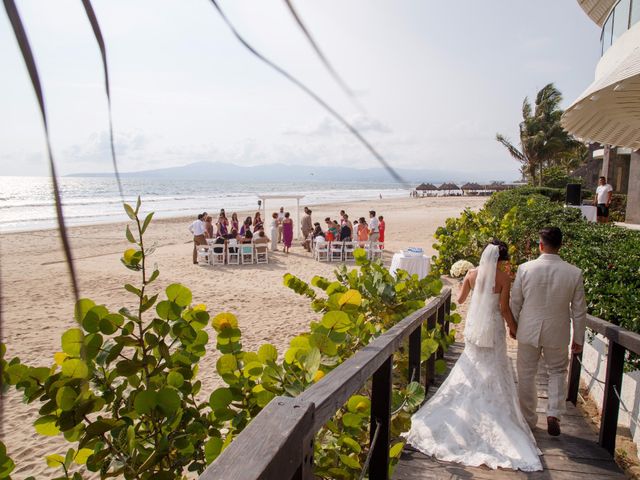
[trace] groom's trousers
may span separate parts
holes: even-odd
[[[517,360],[518,390],[519,400],[522,412],[528,424],[533,428],[537,422],[537,391],[536,378],[540,356],[544,358],[548,374],[548,402],[546,415],[560,419],[566,408],[566,384],[568,361],[568,346],[558,347],[546,347],[542,346],[536,347],[518,342]]]

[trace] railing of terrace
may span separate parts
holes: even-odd
[[[640,355],[640,335],[604,320],[588,315],[586,324],[589,329],[596,333],[603,335],[608,341],[608,349],[606,357],[606,372],[599,439],[599,444],[603,447],[613,456],[615,450],[615,446],[623,378],[625,357],[627,351]],[[575,405],[577,401],[582,363],[582,354],[573,354],[569,372],[568,400]]]
[[[407,374],[409,380],[421,380],[421,328],[425,321],[430,329],[439,323],[448,331],[446,316],[451,311],[451,290],[447,288],[424,307],[405,318],[343,363],[297,397],[276,397],[262,410],[229,446],[200,476],[200,480],[219,480],[223,479],[246,480],[309,480],[313,478],[313,444],[316,433],[347,401],[350,397],[364,386],[368,379],[372,377],[369,459],[368,468],[369,480],[387,480],[389,475],[389,455],[393,356],[409,338],[409,366]],[[425,387],[434,382],[436,356],[432,355],[426,363]],[[438,351],[437,357],[442,357],[443,351]]]

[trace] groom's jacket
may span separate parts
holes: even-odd
[[[560,347],[567,346],[571,340],[570,325],[573,319],[573,341],[578,344],[583,344],[585,335],[586,307],[582,271],[578,268],[562,260],[557,254],[541,254],[538,259],[523,264],[519,267],[511,292],[511,310],[518,324],[517,341],[532,346]]]

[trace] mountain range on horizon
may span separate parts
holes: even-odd
[[[242,166],[230,163],[201,161],[181,166],[120,173],[122,178],[135,178],[146,177],[151,178],[194,179],[243,182],[267,182],[290,181],[319,182],[345,182],[354,183],[364,182],[396,183],[384,168],[373,168],[363,169],[348,167],[273,164],[253,166]],[[495,180],[502,181],[514,180],[505,176],[505,172],[493,171],[484,172],[483,175],[473,172],[448,171],[429,169],[418,169],[396,168],[395,171],[409,184],[428,182],[435,183],[469,181],[487,182]],[[72,177],[111,177],[114,173],[76,173],[65,176]]]

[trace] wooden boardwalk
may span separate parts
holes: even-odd
[[[577,409],[571,403],[567,402],[567,413],[561,424],[562,435],[558,437],[550,437],[546,431],[546,418],[544,414],[547,400],[546,375],[542,366],[537,378],[539,399],[538,409],[540,422],[534,432],[539,448],[543,453],[542,460],[544,471],[531,473],[517,472],[509,470],[492,470],[486,467],[466,467],[456,464],[441,462],[431,457],[426,456],[410,447],[405,448],[392,477],[397,480],[451,480],[455,479],[506,480],[517,479],[554,480],[595,479],[609,480],[626,478],[609,454],[597,444],[598,434]],[[456,343],[445,356],[450,369],[462,351],[464,344]],[[509,356],[515,371],[515,342],[509,341]],[[437,386],[429,389],[430,396],[437,390]]]

